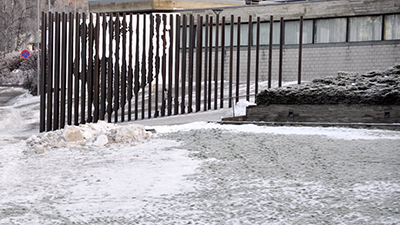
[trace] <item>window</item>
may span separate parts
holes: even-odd
[[[349,41],[362,41],[381,40],[382,32],[382,16],[366,16],[364,17],[358,17],[350,18],[349,21]]]
[[[347,24],[346,18],[339,18],[337,19],[326,19],[316,20],[315,24],[316,28],[315,35],[315,39],[316,43],[328,43],[341,42],[345,42],[346,40],[346,22]]]
[[[270,26],[270,22],[265,22],[267,23],[260,23],[260,45],[269,45]],[[274,22],[273,25],[273,44],[279,44],[280,38],[280,22]],[[256,37],[257,31],[256,24],[253,24],[253,43],[255,44]]]
[[[288,21],[290,22],[285,22],[285,34],[284,39],[285,37],[284,43],[287,44],[299,44],[299,39],[300,21]],[[303,23],[303,44],[312,43],[312,39],[313,35],[312,36],[313,28],[313,21],[311,20],[304,20]]]
[[[400,14],[396,14],[398,15],[389,15],[385,16],[385,22],[384,26],[385,32],[385,40],[389,40],[400,39]]]

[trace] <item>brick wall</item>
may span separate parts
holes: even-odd
[[[364,73],[373,70],[382,70],[400,63],[400,41],[386,41],[382,42],[354,43],[328,44],[312,44],[303,46],[302,81],[310,81],[314,78],[332,76],[336,76],[339,71],[355,72]],[[299,53],[298,46],[286,45],[283,50],[283,64],[282,73],[284,82],[297,81],[298,71],[298,57]],[[260,59],[259,78],[260,82],[268,80],[268,63],[269,51],[268,46],[260,46]],[[248,57],[247,47],[240,48],[240,83],[246,82]],[[279,46],[274,46],[272,62],[272,80],[278,80],[279,54]],[[224,69],[225,81],[229,78],[230,49],[226,46],[225,51]],[[252,81],[254,81],[256,60],[256,50],[254,46],[251,51],[251,68],[250,72]],[[236,73],[236,66],[237,54],[236,47],[234,47],[233,56],[233,76],[235,79]],[[221,51],[218,55],[219,78],[220,77],[221,61]],[[215,52],[213,52],[212,57],[213,69],[215,60]],[[204,75],[204,53],[203,55],[202,70]],[[214,69],[211,70],[214,78]],[[194,57],[194,67],[196,61]]]

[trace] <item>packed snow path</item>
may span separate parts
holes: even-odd
[[[7,123],[8,129],[1,128],[0,165],[0,224],[192,224],[400,224],[400,132],[375,130],[335,128],[258,127],[251,125],[238,126],[211,124],[203,122],[171,126],[152,126],[158,132],[151,139],[136,137],[137,142],[109,142],[104,145],[95,145],[98,136],[113,134],[118,127],[104,124],[82,126],[84,140],[74,143],[63,143],[63,132],[58,131],[34,136],[27,140],[38,118],[34,109],[38,106],[37,99],[24,94],[4,109],[15,113],[8,116],[17,117],[26,114],[27,119]],[[135,125],[125,124],[120,127],[139,127]],[[38,151],[38,145],[44,147],[43,151]]]

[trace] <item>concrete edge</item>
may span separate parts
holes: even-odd
[[[306,126],[317,127],[315,126],[324,127],[338,127],[361,128],[383,129],[388,130],[400,130],[400,123],[342,123],[320,122],[278,122],[258,121],[209,121],[209,123],[216,123],[224,125],[243,125],[250,124],[262,126]]]

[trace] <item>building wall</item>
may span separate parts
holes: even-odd
[[[301,15],[305,18],[322,18],[346,16],[369,15],[377,14],[394,13],[400,12],[400,1],[396,0],[331,0],[327,1],[318,1],[296,2],[272,5],[251,5],[245,6],[224,8],[220,15],[227,17],[227,22],[230,22],[230,15],[239,16],[243,18],[248,18],[250,14],[255,18],[259,16],[262,22],[268,20],[272,14],[276,18],[283,17],[286,19],[298,19]],[[211,9],[203,9],[201,10],[190,10],[180,11],[183,13],[194,14],[215,15]]]
[[[296,19],[303,15],[306,18],[313,18],[361,15],[383,13],[392,13],[400,11],[400,1],[396,0],[331,0],[327,1],[321,0],[313,1],[313,0],[302,2],[293,2],[278,4],[265,4],[261,1],[260,5],[245,5],[245,1],[235,0],[223,0],[219,1],[203,0],[181,0],[177,1],[163,0],[89,0],[89,8],[90,12],[125,12],[150,11],[155,10],[178,11],[183,13],[202,14],[214,15],[214,12],[209,8],[216,7],[225,7],[221,13],[222,16],[229,16],[233,14],[237,16],[246,17],[250,15],[256,17],[260,16],[262,20],[268,20],[270,15],[278,17],[282,16],[288,19],[292,18]],[[192,8],[198,8],[193,10]]]
[[[395,65],[400,64],[400,41],[385,41],[376,43],[354,43],[332,44],[316,44],[303,46],[302,63],[302,81],[310,81],[316,78],[335,76],[341,71],[364,73],[374,70],[382,70]],[[298,46],[285,46],[283,50],[283,57],[282,76],[284,82],[298,81],[298,61],[299,51]],[[268,81],[269,50],[268,46],[260,46],[259,59],[259,82]],[[240,52],[240,83],[245,83],[247,76],[248,54],[248,47],[241,47]],[[272,65],[272,80],[277,82],[279,70],[279,46],[274,46],[273,50]],[[228,81],[230,72],[230,47],[225,47],[224,72],[224,79]],[[251,81],[253,82],[255,78],[256,66],[256,49],[252,46],[250,61],[250,71]],[[233,56],[233,73],[234,81],[236,76],[237,54],[236,46],[234,47]],[[218,77],[220,77],[221,69],[221,49],[219,49],[218,60]],[[212,75],[214,78],[215,52],[213,49],[212,58]],[[194,65],[189,65],[188,55],[185,63],[188,66],[196,66],[196,53],[194,53]],[[202,65],[202,74],[204,74],[204,54],[203,52]]]

